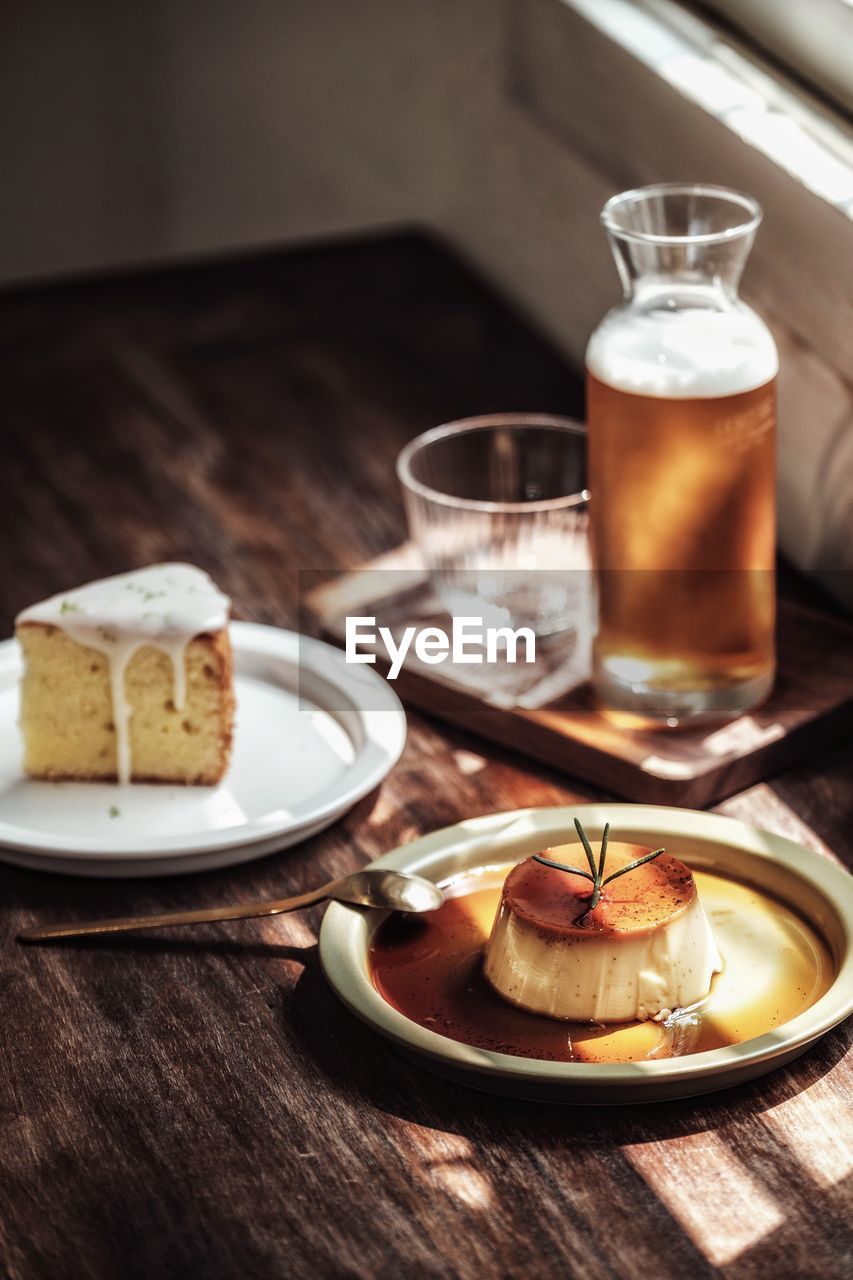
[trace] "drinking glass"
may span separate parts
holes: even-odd
[[[411,534],[429,571],[436,596],[452,616],[474,616],[488,627],[528,627],[541,637],[564,631],[576,624],[588,576],[586,532],[588,494],[585,489],[585,432],[578,424],[556,416],[533,414],[501,414],[461,420],[432,429],[409,443],[398,456],[397,471],[403,491]]]
[[[751,709],[766,697],[774,679],[775,549],[775,385],[779,359],[767,325],[737,297],[739,279],[762,216],[756,202],[734,191],[711,186],[664,184],[615,195],[604,207],[602,218],[625,294],[592,335],[586,354],[589,449],[590,541],[599,610],[593,653],[593,679],[603,706],[656,723],[679,725],[727,719]]]

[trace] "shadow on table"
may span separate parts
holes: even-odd
[[[173,933],[129,935],[98,939],[67,940],[53,946],[145,953],[193,954],[214,950],[218,955],[253,956],[264,961],[293,961],[304,967],[287,1002],[287,1025],[332,1091],[349,1104],[358,1100],[381,1112],[443,1132],[481,1141],[487,1133],[491,1141],[527,1139],[542,1148],[581,1143],[590,1146],[642,1143],[736,1125],[801,1093],[834,1067],[853,1044],[853,1023],[837,1028],[791,1064],[753,1082],[693,1099],[616,1106],[572,1105],[562,1106],[495,1095],[446,1080],[414,1062],[364,1025],[340,1003],[322,973],[317,944],[306,947],[212,936],[177,936]]]
[[[800,1093],[833,1068],[853,1044],[853,1025],[843,1026],[830,1033],[795,1062],[756,1081],[693,1099],[616,1106],[558,1105],[520,1100],[484,1092],[446,1080],[418,1065],[370,1030],[341,1005],[323,977],[316,947],[303,954],[306,964],[290,1002],[288,1018],[303,1047],[332,1088],[350,1100],[353,1094],[375,1109],[421,1125],[480,1141],[487,1130],[493,1139],[527,1137],[543,1148],[587,1141],[590,1146],[600,1145],[602,1137],[615,1145],[659,1140],[740,1123],[745,1117],[763,1112]]]

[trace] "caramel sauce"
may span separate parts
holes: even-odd
[[[724,971],[715,977],[709,998],[690,1010],[678,1011],[664,1022],[637,1022],[612,1025],[562,1022],[527,1012],[504,1002],[482,975],[482,956],[509,867],[491,867],[457,878],[445,887],[446,900],[438,910],[423,916],[394,916],[383,922],[369,951],[373,982],[385,1000],[410,1020],[451,1039],[491,1051],[550,1061],[616,1063],[679,1056],[739,1043],[774,1029],[811,1006],[830,986],[835,973],[828,949],[814,931],[791,909],[758,889],[711,874],[695,872],[695,882],[724,960]]]

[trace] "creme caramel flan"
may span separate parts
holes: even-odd
[[[184,784],[214,784],[224,775],[229,759],[233,722],[232,657],[228,631],[230,602],[201,570],[187,564],[162,564],[88,584],[27,608],[16,618],[16,635],[24,655],[20,722],[24,738],[24,767],[31,777],[56,780],[148,781]]]
[[[610,1023],[651,1019],[698,1002],[709,994],[712,977],[721,967],[720,955],[688,867],[676,857],[633,844],[612,842],[606,850],[606,871],[612,879],[601,888],[599,901],[591,907],[594,885],[586,867],[584,844],[567,844],[553,847],[516,865],[506,879],[485,954],[484,974],[500,995],[517,1006],[556,1019]],[[625,868],[641,859],[646,860],[628,872]],[[578,875],[562,867],[579,868]]]

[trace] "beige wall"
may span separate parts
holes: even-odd
[[[24,280],[112,265],[192,255],[406,222],[427,224],[443,231],[566,337],[576,356],[592,321],[612,296],[615,282],[596,223],[597,209],[612,183],[597,175],[512,96],[518,20],[524,8],[505,0],[267,0],[155,0],[151,3],[51,0],[17,1],[0,14],[0,140],[10,196],[0,207],[0,281]],[[591,256],[606,284],[591,292],[587,285]]]
[[[440,169],[438,119],[445,99],[442,26],[453,25],[455,4],[418,5],[382,0],[157,0],[142,4],[137,0],[17,0],[0,7],[0,152],[4,159],[3,199],[0,203],[0,280],[8,281],[282,241],[428,217],[437,193],[425,171]]]

